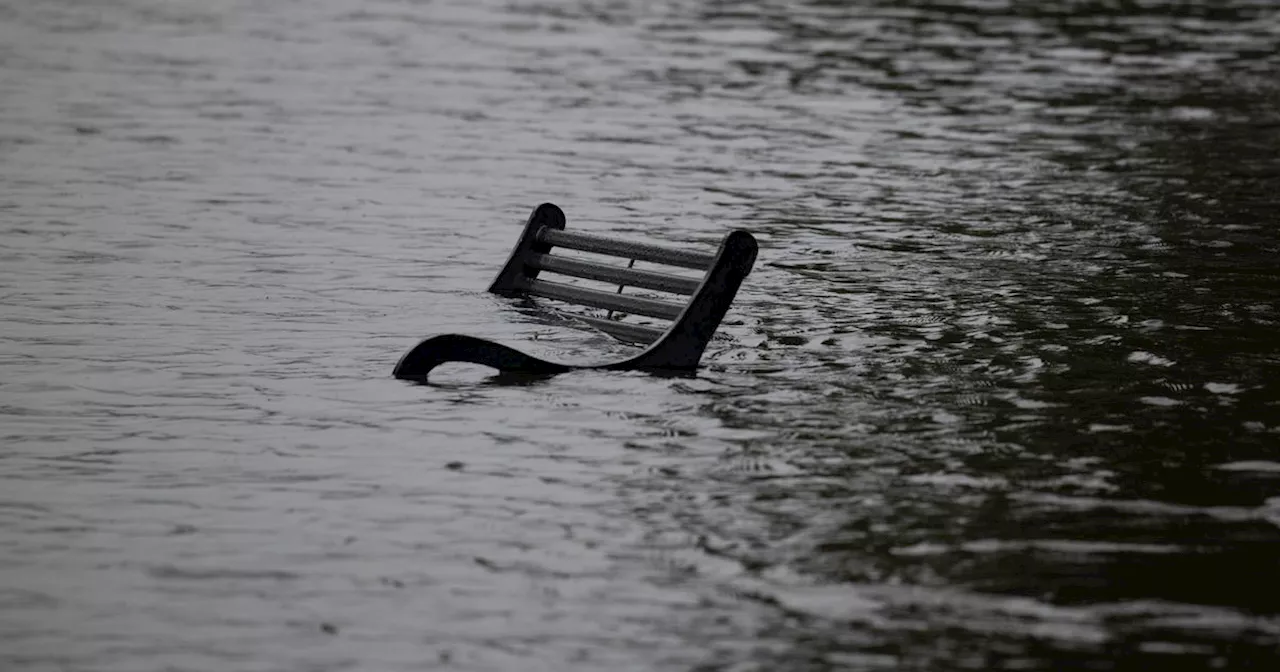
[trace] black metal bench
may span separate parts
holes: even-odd
[[[753,265],[758,247],[752,234],[738,229],[727,234],[716,251],[693,251],[566,231],[564,212],[548,202],[534,209],[508,261],[488,290],[507,297],[533,296],[610,312],[603,317],[575,313],[573,317],[620,340],[645,347],[636,355],[621,360],[590,364],[558,363],[537,358],[496,342],[466,335],[448,334],[425,339],[401,358],[392,373],[396,378],[423,381],[436,366],[449,362],[467,362],[489,366],[506,373],[554,374],[576,369],[692,371],[696,368],[705,349]],[[544,273],[620,285],[615,293],[540,277]],[[637,260],[704,272],[700,277],[632,268]],[[599,262],[580,254],[575,256],[552,254],[553,247],[631,260],[628,266]],[[652,296],[623,295],[622,285],[685,297],[683,304]],[[670,321],[669,327],[611,319],[616,312]]]

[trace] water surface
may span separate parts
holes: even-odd
[[[46,670],[743,670],[1266,669],[1280,661],[1280,439],[1275,258],[1280,249],[1280,17],[1271,2],[718,2],[228,1],[0,2],[0,668]],[[684,243],[711,243],[735,226],[753,230],[763,246],[758,264],[694,379],[587,371],[514,384],[477,367],[450,367],[425,388],[390,379],[393,362],[423,335],[454,331],[494,337],[567,359],[622,347],[483,292],[530,209],[543,200],[561,204],[575,228]]]

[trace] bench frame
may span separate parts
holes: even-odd
[[[488,290],[505,297],[537,296],[585,306],[673,320],[666,329],[578,315],[572,317],[621,340],[648,345],[640,353],[622,360],[584,364],[561,363],[540,359],[493,341],[459,334],[438,335],[421,342],[400,359],[392,374],[397,378],[424,382],[432,369],[446,362],[465,362],[485,365],[507,373],[550,374],[585,368],[616,370],[693,371],[755,261],[758,247],[751,233],[737,229],[726,235],[715,253],[698,252],[566,231],[564,211],[548,202],[534,209],[507,262]],[[538,279],[541,271],[689,296],[684,306],[645,297],[614,294],[580,286]],[[631,259],[706,271],[701,279],[607,264],[584,259],[550,254],[557,247]]]

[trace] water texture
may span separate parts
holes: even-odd
[[[354,0],[6,2],[0,12],[0,670],[726,670],[1275,669],[1280,660],[1280,270],[1280,14],[1273,2],[909,0],[848,2]],[[567,359],[623,347],[483,291],[533,205],[556,201],[581,230],[707,244],[737,226],[757,233],[762,255],[695,378],[590,372],[511,382],[476,367],[449,367],[428,387],[391,380],[393,362],[424,335],[454,331],[496,338]]]

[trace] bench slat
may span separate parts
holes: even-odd
[[[522,281],[521,288],[529,294],[586,306],[624,312],[651,317],[671,319],[678,317],[684,307],[659,300],[617,294],[579,287],[566,284],[535,279]]]
[[[578,319],[619,339],[632,343],[647,345],[657,340],[664,332],[663,330],[647,326],[585,316],[574,316]]]
[[[529,255],[527,263],[535,269],[559,273],[576,277],[622,285],[631,286],[686,295],[692,295],[698,288],[700,280],[671,274],[625,268],[582,260],[535,253]]]
[[[625,241],[600,236],[570,232],[544,227],[537,234],[537,241],[547,244],[572,249],[700,270],[705,270],[714,262],[715,254],[690,251],[631,241]]]

